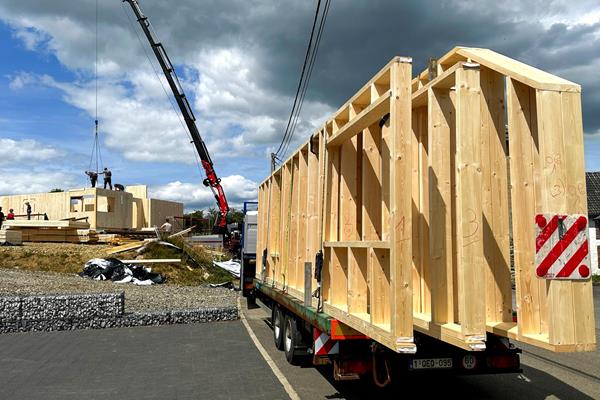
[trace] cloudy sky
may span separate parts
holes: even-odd
[[[487,47],[573,81],[582,85],[587,170],[600,170],[600,3],[596,0],[546,1],[433,1],[333,0],[295,141],[301,142],[394,55],[413,56],[415,73],[422,70],[428,57],[439,57],[456,45]],[[230,0],[181,0],[175,1],[139,0],[178,71],[193,108],[230,202],[236,205],[256,197],[256,182],[260,182],[269,171],[268,153],[278,146],[291,107],[317,1]],[[96,0],[0,0],[0,194],[23,193],[84,186],[87,182],[82,172],[89,168],[92,145],[96,94],[94,81]],[[130,24],[131,10],[119,0],[100,0],[98,12],[99,80],[98,101],[103,163],[113,170],[113,181],[125,184],[148,183],[154,196],[185,202],[188,209],[203,208],[213,204],[211,193],[200,184],[203,175],[196,163],[193,149],[144,52],[147,43],[138,41],[139,26]]]

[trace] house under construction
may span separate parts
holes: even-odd
[[[31,205],[33,215],[45,215],[51,220],[59,220],[69,218],[87,218],[91,229],[99,230],[104,229],[139,229],[161,225],[166,218],[183,215],[183,203],[148,198],[146,185],[126,186],[125,191],[109,190],[97,188],[73,189],[63,192],[0,196],[0,206],[5,210],[13,209],[16,215],[26,215],[26,202]]]

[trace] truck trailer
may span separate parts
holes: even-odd
[[[520,371],[518,341],[556,352],[592,351],[596,348],[589,255],[580,86],[487,49],[456,47],[413,78],[410,57],[395,57],[369,81],[259,186],[256,262],[242,272],[243,293],[251,300],[258,297],[271,306],[274,342],[291,363],[332,363],[335,380],[371,377],[378,386],[385,386],[402,374],[436,370],[462,374],[512,373]]]

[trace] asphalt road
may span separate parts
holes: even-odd
[[[104,400],[131,399],[276,399],[288,398],[286,393],[257,350],[240,321],[231,322],[115,329],[43,333],[28,333],[0,335],[0,399],[100,399]]]
[[[411,377],[388,391],[376,395],[373,387],[357,382],[337,382],[333,381],[331,368],[295,367],[288,364],[283,353],[276,350],[273,344],[272,331],[269,324],[270,312],[265,306],[255,309],[243,310],[254,332],[273,360],[302,399],[352,399],[399,398],[399,394],[409,391],[413,393],[422,393],[424,398],[447,398],[449,392],[462,399],[525,399],[529,400],[542,399],[600,399],[600,350],[590,353],[573,353],[561,354],[553,353],[517,343],[524,350],[521,359],[523,374],[479,376],[420,378]],[[597,343],[600,343],[600,287],[594,287]]]
[[[282,399],[289,398],[283,387],[250,338],[241,321],[218,323],[83,331],[0,335],[0,399]],[[367,384],[359,382],[334,382],[330,367],[296,367],[288,364],[283,354],[274,348],[269,320],[269,310],[262,307],[243,311],[251,329],[274,363],[302,399],[333,399],[396,398],[409,391],[420,393],[423,398],[445,398],[451,393],[464,399],[600,399],[600,353],[555,354],[523,345],[523,374],[445,378],[441,377],[400,380],[397,385],[386,392],[376,392]],[[596,327],[600,333],[600,286],[594,289],[596,304]]]

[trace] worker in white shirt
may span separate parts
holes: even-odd
[[[163,236],[167,237],[171,234],[172,230],[172,224],[170,223],[168,218],[167,218],[165,223],[163,223],[159,229],[163,234]]]

